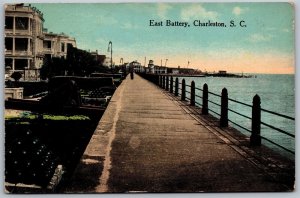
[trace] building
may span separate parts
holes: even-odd
[[[154,74],[155,73],[154,70],[154,61],[153,60],[149,60],[148,67],[148,72]]]
[[[50,32],[49,34],[43,26],[44,21],[43,14],[36,8],[31,6],[30,4],[27,6],[23,4],[6,4],[5,7],[5,77],[7,78],[14,72],[21,72],[23,80],[39,80],[39,70],[42,66],[46,58],[59,57],[66,57],[67,55],[68,45],[70,44],[74,47],[76,47],[76,43],[75,39],[68,36],[63,33],[58,34]]]
[[[70,37],[66,35],[64,33],[58,34],[50,32],[49,34],[45,28],[44,34],[45,36],[43,42],[43,52],[46,58],[58,57],[62,57],[66,58],[67,56],[67,52],[68,48],[67,47],[69,44],[73,46],[74,47],[76,47],[76,42],[75,38]]]
[[[167,67],[165,66],[159,66],[155,65],[154,68],[154,73],[157,74],[167,74]]]
[[[10,74],[16,71],[22,72],[26,69],[38,69],[42,66],[44,57],[43,50],[43,41],[44,37],[43,30],[43,21],[44,23],[43,14],[39,10],[34,7],[29,6],[25,6],[22,4],[13,4],[15,5],[6,4],[5,7],[5,66],[6,74]]]
[[[148,69],[149,73],[156,74],[166,74],[167,72],[167,67],[165,66],[160,66],[154,65],[154,61],[153,60],[149,60]]]
[[[106,60],[106,55],[102,55],[98,53],[98,50],[94,51],[92,51],[89,53],[93,56],[95,61],[101,65],[103,65],[105,60]]]
[[[167,68],[167,72],[171,74],[179,74],[180,72],[180,67],[176,68]]]
[[[137,73],[144,73],[145,71],[145,67],[141,65],[142,64],[136,61],[134,61],[130,63],[129,66],[129,67],[133,68],[133,71]]]

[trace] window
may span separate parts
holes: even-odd
[[[17,17],[15,18],[16,22],[15,20],[16,25],[16,29],[19,30],[28,30],[28,18],[24,17]]]
[[[11,50],[9,51],[13,50],[13,38],[8,37],[6,38],[5,39],[5,49],[7,50]]]
[[[27,59],[15,59],[15,70],[22,70],[28,66],[28,62]]]
[[[5,19],[5,29],[13,29],[13,17],[6,16]]]
[[[61,43],[61,52],[65,52],[65,43]]]
[[[51,41],[46,41],[46,39],[43,43],[43,48],[46,49],[51,49]]]
[[[5,69],[12,69],[12,64],[13,60],[10,58],[5,58]]]
[[[15,50],[18,51],[27,51],[28,47],[28,39],[26,38],[15,38]]]

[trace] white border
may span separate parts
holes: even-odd
[[[151,3],[166,2],[293,2],[295,5],[295,45],[296,49],[295,78],[295,100],[296,132],[300,132],[300,128],[298,124],[300,120],[298,116],[300,112],[299,101],[300,100],[299,93],[300,74],[297,72],[299,65],[298,57],[300,57],[299,52],[299,28],[300,24],[299,19],[299,0],[246,0],[247,1],[239,0],[190,0],[186,1],[182,0],[115,0],[86,0],[88,1],[80,0],[25,0],[21,1],[17,0],[1,0],[0,4],[2,8],[0,11],[1,16],[0,27],[0,31],[3,36],[0,40],[1,51],[0,53],[1,57],[0,62],[0,101],[2,101],[0,107],[1,111],[0,120],[1,125],[0,128],[0,148],[1,152],[0,159],[0,169],[1,171],[0,176],[1,180],[0,183],[2,190],[0,197],[13,196],[39,197],[50,196],[60,197],[65,196],[73,196],[80,197],[91,196],[100,196],[105,198],[110,197],[141,197],[145,198],[150,197],[170,197],[174,198],[181,197],[200,197],[209,198],[213,197],[232,198],[239,197],[248,198],[252,197],[275,198],[283,197],[288,198],[300,197],[300,193],[297,187],[299,188],[299,174],[298,170],[299,158],[299,150],[297,144],[299,141],[298,135],[296,135],[296,141],[295,145],[296,153],[296,188],[294,192],[288,193],[192,193],[186,194],[182,193],[150,194],[59,194],[51,195],[53,194],[29,195],[10,195],[4,193],[4,66],[4,17],[4,4],[7,3],[74,3],[111,3],[134,2],[147,2]]]

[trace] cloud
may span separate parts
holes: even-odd
[[[242,8],[238,6],[237,6],[233,8],[232,13],[237,16],[238,16],[244,13],[250,9],[246,8]]]
[[[207,19],[216,20],[218,13],[214,11],[208,11],[201,5],[192,5],[188,7],[182,9],[181,14],[181,18],[184,20],[196,19],[198,18],[203,19]]]
[[[266,42],[271,40],[274,36],[272,35],[265,35],[256,33],[251,35],[250,36],[248,39],[250,42],[255,42],[253,43],[258,42]]]
[[[157,7],[157,14],[160,18],[165,19],[167,15],[168,10],[173,9],[171,8],[173,7],[168,4],[163,3],[159,3]]]

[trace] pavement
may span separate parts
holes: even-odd
[[[64,193],[98,193],[149,192],[280,192],[293,191],[294,173],[294,164],[284,158],[274,158],[270,157],[273,153],[266,148],[252,148],[248,146],[248,138],[231,129],[220,129],[216,121],[212,118],[202,116],[196,113],[199,109],[191,107],[155,85],[136,75],[133,80],[127,77],[117,89],[100,121],[70,182],[64,189]],[[288,170],[287,174],[282,170]],[[263,155],[264,150],[267,155]]]

